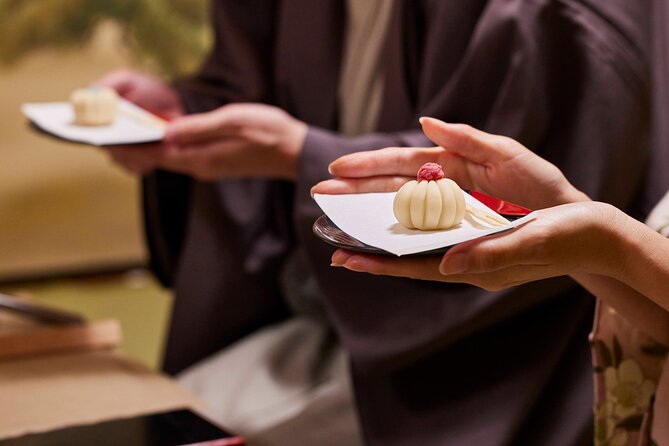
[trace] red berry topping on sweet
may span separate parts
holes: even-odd
[[[444,173],[440,164],[434,163],[426,163],[418,170],[417,179],[419,181],[436,181],[444,178]]]

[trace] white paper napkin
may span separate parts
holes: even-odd
[[[162,141],[164,135],[166,122],[143,109],[123,99],[119,99],[119,115],[111,125],[90,127],[73,125],[74,113],[70,104],[66,102],[38,103],[28,103],[21,106],[22,113],[42,130],[66,140],[99,146],[112,145],[122,145]]]
[[[385,250],[398,256],[423,252],[450,246],[480,237],[504,231],[518,226],[534,218],[533,213],[502,226],[494,226],[468,213],[460,225],[453,229],[434,231],[423,231],[407,229],[397,222],[392,210],[395,193],[369,193],[361,194],[327,195],[315,194],[314,199],[330,220],[340,229],[354,238],[368,245]],[[465,192],[465,197],[467,204],[487,214],[503,218]]]

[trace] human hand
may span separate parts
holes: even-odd
[[[432,118],[422,118],[421,123],[426,136],[441,147],[429,148],[390,148],[347,155],[335,160],[330,166],[331,173],[338,178],[320,183],[312,189],[312,193],[334,194],[396,191],[401,185],[414,178],[420,166],[427,162],[435,162],[442,165],[445,175],[458,183],[462,188],[478,190],[533,209],[538,209],[568,202],[588,200],[586,196],[571,185],[558,168],[510,138],[486,133],[462,124],[448,124]]]
[[[179,97],[175,90],[161,79],[155,76],[131,70],[122,69],[111,72],[99,79],[93,82],[93,85],[105,86],[116,90],[119,95],[145,109],[165,119],[171,119],[184,114],[183,106]]]
[[[119,95],[143,108],[164,118],[171,119],[184,114],[183,107],[176,91],[158,77],[130,70],[116,70],[93,82],[94,85],[106,86],[115,89]],[[159,167],[162,158],[168,147],[162,143],[152,144],[133,145],[110,147],[105,149],[112,161],[131,173],[141,175],[146,174]]]
[[[205,181],[213,181],[221,178],[238,177],[256,177],[290,179],[295,179],[297,174],[297,163],[308,128],[306,124],[294,118],[279,108],[263,104],[237,103],[224,106],[211,112],[180,117],[170,122],[168,126],[165,139],[168,149],[161,158],[159,167],[186,174]]]
[[[108,146],[104,149],[112,161],[130,173],[137,175],[144,175],[149,173],[156,169],[161,167],[161,163],[169,150],[168,146],[163,143],[158,143],[154,144],[147,144],[120,146]]]
[[[446,282],[466,283],[490,290],[496,290],[528,282],[577,272],[615,276],[623,261],[613,248],[618,245],[618,240],[614,233],[624,233],[624,228],[630,219],[621,218],[622,213],[610,205],[592,202],[583,202],[559,206],[535,212],[536,218],[511,231],[462,243],[452,248],[441,258],[435,256],[396,258],[363,254],[338,249],[332,256],[333,266],[342,266],[352,271]]]

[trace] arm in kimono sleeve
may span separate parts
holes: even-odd
[[[194,113],[212,110],[230,102],[245,101],[267,101],[270,95],[271,54],[275,5],[276,0],[214,0],[212,4],[212,25],[214,29],[214,46],[201,70],[195,76],[178,80],[174,83],[188,113]],[[159,171],[144,177],[143,182],[143,203],[145,219],[145,235],[150,253],[150,266],[163,285],[170,286],[176,263],[180,255],[186,224],[192,180],[182,175],[169,172]]]
[[[269,102],[272,94],[271,90],[272,56],[276,0],[214,0],[212,4],[212,24],[214,31],[214,46],[202,68],[195,76],[176,81],[175,85],[188,111],[192,113],[212,110],[231,102]]]

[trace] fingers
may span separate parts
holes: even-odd
[[[107,147],[105,150],[112,161],[131,173],[139,175],[145,174],[157,168],[164,156],[167,149],[161,145],[144,145],[132,147],[128,146]]]
[[[523,249],[508,243],[504,243],[503,236],[499,236],[488,239],[481,239],[458,246],[445,254],[439,267],[440,272],[445,275],[449,275],[467,273],[486,273],[506,268],[522,262],[524,264],[528,262],[518,251]]]
[[[548,265],[517,265],[491,272],[481,273],[470,273],[446,275],[442,275],[439,281],[450,283],[464,283],[479,287],[491,291],[495,291],[519,285],[530,282],[564,275],[563,272]]]
[[[171,121],[166,131],[165,139],[170,142],[179,145],[197,144],[216,139],[220,139],[230,136],[239,136],[244,127],[250,127],[255,130],[262,129],[271,119],[275,118],[276,108],[258,104],[230,104],[209,112],[179,117]]]
[[[161,168],[191,176],[201,181],[216,181],[226,178],[259,178],[278,177],[275,170],[278,163],[274,160],[263,159],[262,155],[255,154],[254,150],[247,145],[236,140],[215,140],[194,145],[172,146],[164,155],[160,163]]]
[[[244,176],[247,172],[232,152],[237,149],[239,145],[216,141],[194,145],[172,146],[165,154],[161,160],[160,167],[166,170],[177,172],[191,176],[201,181],[216,181],[224,177],[237,177]]]
[[[401,277],[406,277],[421,280],[441,280],[443,276],[439,273],[438,268],[440,260],[438,256],[412,257],[405,257],[401,258],[386,256],[377,256],[352,252],[340,249],[335,252],[332,257],[332,266],[339,266],[355,272],[364,272],[376,275],[383,275]]]
[[[563,275],[563,272],[548,265],[516,265],[490,272],[482,273],[468,273],[443,275],[438,272],[439,258],[433,256],[398,258],[363,254],[339,249],[332,255],[332,266],[345,268],[355,272],[364,272],[369,274],[411,278],[412,279],[438,281],[448,283],[464,283],[479,287],[490,291],[494,291],[534,281]]]
[[[393,178],[397,179],[403,178],[405,182],[416,178],[417,172],[422,165],[428,162],[436,162],[442,166],[445,176],[453,180],[462,188],[472,188],[473,184],[468,166],[463,158],[452,154],[438,147],[424,148],[398,147],[400,148],[387,148],[374,151],[360,152],[346,155],[332,162],[329,167],[331,174],[342,179]],[[394,186],[378,187],[362,182],[361,186],[352,187],[352,183],[347,184],[347,190],[353,190],[357,187],[362,191],[369,192],[395,191],[400,188]],[[352,192],[345,192],[343,187],[341,192],[327,192],[330,193],[354,193]]]
[[[382,192],[395,192],[404,184],[414,178],[413,177],[391,176],[384,176],[380,177],[375,177],[360,179],[336,179],[323,181],[319,183],[311,189],[312,196],[315,194],[352,194]]]
[[[172,144],[181,145],[197,144],[217,138],[221,138],[229,134],[234,134],[233,130],[226,127],[226,118],[219,113],[211,112],[178,117],[172,120],[167,127],[165,135],[165,140]]]
[[[480,164],[499,162],[514,156],[523,149],[521,145],[510,139],[502,136],[489,134],[464,124],[450,124],[433,118],[425,117],[420,120],[425,135],[436,144],[449,151],[471,161]]]
[[[446,275],[487,273],[504,269],[515,266],[544,265],[551,263],[551,254],[550,245],[541,230],[533,230],[532,224],[534,220],[510,231],[495,235],[478,239],[455,246],[445,254],[439,267],[440,272]]]
[[[96,85],[112,88],[118,92],[118,94],[125,97],[134,87],[134,80],[137,74],[136,72],[124,69],[122,70],[116,70],[111,72],[91,84]]]
[[[330,164],[330,171],[334,176],[346,178],[361,178],[375,176],[398,176],[415,177],[418,170],[424,163],[437,161],[440,156],[444,156],[443,150],[436,148],[423,148],[393,147],[371,151],[354,153],[341,157]]]

